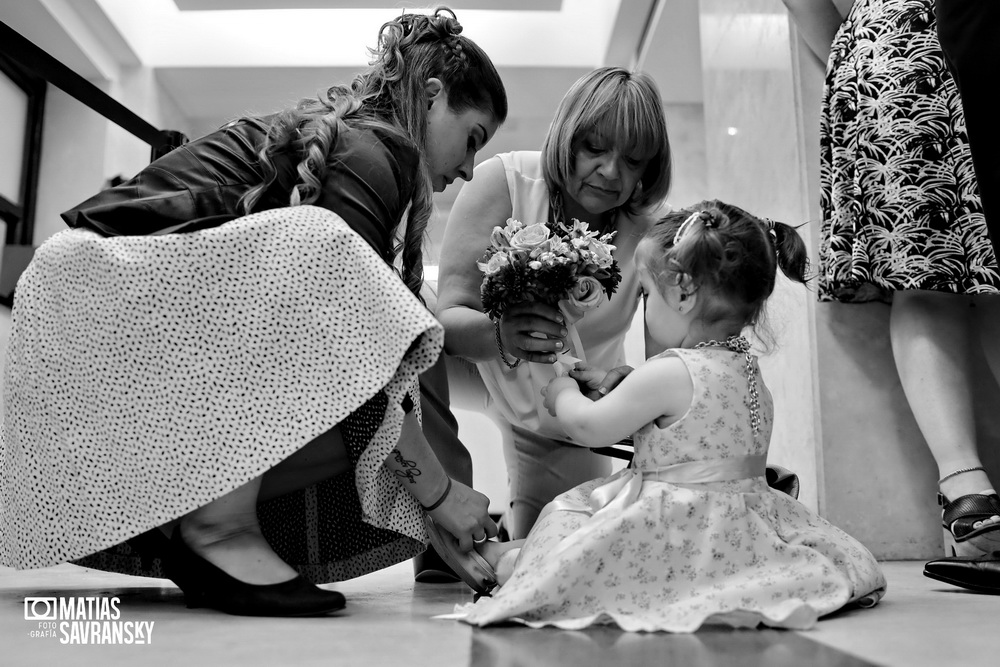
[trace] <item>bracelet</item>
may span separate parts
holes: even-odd
[[[494,320],[495,330],[495,339],[501,359],[508,369],[514,369],[520,364],[521,359],[516,357],[513,363],[507,361],[507,354],[503,346],[500,329],[500,320]]]
[[[430,512],[438,508],[445,500],[449,494],[452,488],[452,480],[450,476],[447,479],[447,483],[446,488],[438,500],[429,506],[420,505],[425,512]]]
[[[982,466],[974,466],[976,467],[961,468],[963,469],[956,470],[946,475],[938,480],[938,485],[939,484],[946,480],[958,475],[969,472],[978,471],[984,471],[985,473],[985,468]]]

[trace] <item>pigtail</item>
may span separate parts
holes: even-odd
[[[765,218],[761,223],[765,228],[774,247],[778,266],[789,279],[804,284],[809,280],[808,273],[809,266],[808,251],[804,242],[794,227]]]

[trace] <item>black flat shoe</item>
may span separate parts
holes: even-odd
[[[949,557],[931,561],[925,564],[923,574],[930,578],[974,591],[996,595],[1000,595],[1000,560],[987,560]]]
[[[189,608],[202,607],[212,608],[232,615],[288,617],[320,616],[343,609],[346,603],[344,596],[339,592],[322,589],[299,576],[287,581],[269,585],[251,585],[236,579],[194,552],[183,540],[178,526],[174,531],[170,543],[170,549],[163,565],[168,577],[185,593],[185,600]]]

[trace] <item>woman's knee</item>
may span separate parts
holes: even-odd
[[[299,490],[346,472],[352,468],[339,427],[334,427],[318,436],[265,473],[262,478],[258,501],[264,501]]]

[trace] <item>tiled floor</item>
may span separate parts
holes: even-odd
[[[995,638],[1000,624],[1000,596],[976,595],[922,577],[922,562],[886,562],[889,592],[877,608],[840,613],[821,621],[816,629],[807,632],[706,630],[692,635],[630,634],[606,627],[580,632],[505,627],[477,630],[453,621],[435,620],[431,616],[450,611],[454,604],[472,600],[463,584],[413,584],[411,564],[404,563],[381,572],[333,586],[348,596],[348,609],[336,616],[317,619],[259,619],[234,617],[210,611],[185,609],[180,592],[167,581],[119,576],[66,565],[44,570],[22,571],[0,568],[0,665],[85,665],[237,665],[241,667],[320,664],[348,666],[513,667],[669,665],[680,667],[706,667],[715,665],[841,667],[870,664],[913,667],[983,666],[1000,664]],[[63,645],[58,625],[53,637],[31,637],[39,622],[26,620],[24,598],[29,597],[120,597],[121,621],[152,622],[151,642],[143,645]]]

